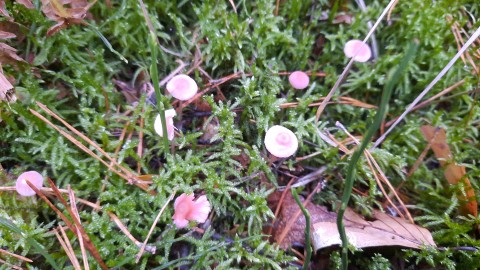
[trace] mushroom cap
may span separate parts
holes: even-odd
[[[30,187],[26,181],[27,180],[33,184],[33,185],[39,189],[42,188],[43,184],[43,176],[39,173],[35,171],[28,171],[23,173],[17,178],[16,185],[16,191],[22,196],[32,196],[36,194],[36,192]]]
[[[165,110],[165,114],[167,133],[168,139],[171,140],[174,138],[174,130],[173,117],[176,116],[176,111],[173,109],[167,109],[169,110]],[[154,124],[154,128],[157,134],[158,134],[163,137],[162,121],[161,120],[160,114],[158,114],[155,120]]]
[[[266,132],[265,139],[265,146],[268,151],[274,156],[281,158],[285,158],[290,156],[294,154],[298,148],[298,140],[295,134],[290,130],[282,126],[278,125],[274,125]]]
[[[349,58],[353,57],[357,52],[357,54],[354,58],[355,61],[360,62],[364,62],[368,61],[371,57],[371,50],[368,44],[366,44],[363,46],[361,45],[365,44],[360,40],[350,40],[345,44],[344,51],[345,55]]]
[[[293,88],[301,90],[301,89],[305,89],[309,84],[309,78],[307,74],[305,72],[301,71],[293,71],[289,76],[289,81]]]
[[[175,76],[167,83],[166,88],[169,93],[174,97],[180,100],[187,100],[191,98],[197,93],[198,89],[198,87],[195,81],[190,77],[184,74],[180,74]]]
[[[177,198],[174,203],[174,208],[175,212],[173,216],[173,220],[177,228],[185,228],[188,224],[189,221],[196,221],[201,223],[205,222],[211,209],[210,203],[208,201],[205,195],[200,196],[195,202],[193,194],[188,195],[184,193]]]

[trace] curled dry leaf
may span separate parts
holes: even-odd
[[[347,208],[344,218],[345,229],[351,244],[358,248],[388,246],[400,246],[410,248],[418,248],[423,245],[428,245],[435,246],[431,233],[426,229],[410,223],[406,220],[400,218],[392,217],[379,211],[374,211],[374,221],[367,221],[361,216],[357,214],[351,209]],[[323,206],[314,205],[310,202],[306,207],[311,216],[312,231],[311,238],[315,250],[334,246],[341,245],[341,242],[336,223],[337,213],[329,211]],[[273,231],[273,238],[283,249],[296,244],[304,245],[305,241],[304,237],[305,223],[305,218],[301,214],[283,240],[279,238],[286,225],[295,215],[300,209],[294,200],[291,194],[287,193]],[[269,205],[273,201],[269,197]]]
[[[7,39],[16,37],[16,35],[12,33],[0,30],[0,39]]]
[[[30,9],[34,9],[35,8],[33,4],[30,0],[16,0],[17,3],[21,4]]]
[[[290,192],[288,190],[282,203],[280,212],[275,221],[272,233],[272,238],[281,248],[285,249],[294,245],[305,245],[305,234],[304,232],[306,224],[305,217],[301,214],[291,228],[287,228],[288,224],[295,216],[300,209]],[[328,213],[325,207],[314,205],[310,203],[306,207],[311,216],[311,223],[322,221],[325,217],[324,213]],[[272,209],[278,205],[281,192],[275,192],[270,195],[268,199],[269,206],[270,205]],[[335,218],[334,214],[329,218],[333,219]],[[284,230],[288,230],[289,231],[285,234]],[[301,199],[303,203],[303,198],[301,198]]]
[[[464,184],[465,194],[461,192],[457,195],[461,204],[460,207],[460,212],[464,215],[470,214],[476,217],[478,212],[477,207],[478,207],[474,191],[469,180],[466,176],[466,170],[464,166],[457,165],[453,160],[453,156],[447,143],[446,133],[444,129],[426,125],[421,127],[421,130],[425,139],[429,142],[431,142],[431,147],[437,159],[439,160],[440,164],[444,170],[445,177],[450,185],[455,185],[460,183]]]
[[[4,72],[0,72],[0,102],[4,100],[5,100],[8,102],[15,102],[16,100],[16,98],[13,91],[13,86],[3,73]]]
[[[350,243],[357,248],[389,246],[398,246],[410,248],[419,248],[424,245],[435,246],[431,233],[426,229],[400,218],[390,216],[376,209],[373,214],[374,221],[367,221],[348,207],[344,217],[345,230]],[[338,232],[335,213],[327,212],[334,215],[334,219],[332,220],[318,222],[313,224],[313,229],[312,240],[315,250],[341,244],[340,236]]]
[[[42,10],[45,15],[50,19],[58,23],[47,30],[47,37],[52,35],[71,24],[84,24],[83,19],[87,14],[88,10],[96,1],[96,0],[90,3],[85,0],[42,0]]]
[[[16,49],[4,43],[0,42],[0,63],[1,65],[10,64],[14,65],[18,62],[25,62],[23,59],[16,54]]]
[[[0,0],[0,14],[5,17],[6,17],[10,20],[13,20],[13,18],[11,18],[7,10],[6,9],[6,5],[4,0]]]

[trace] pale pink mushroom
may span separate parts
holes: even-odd
[[[188,195],[184,193],[177,198],[174,203],[174,208],[175,212],[173,216],[173,220],[177,228],[185,228],[188,224],[189,221],[195,221],[201,223],[205,222],[211,209],[210,203],[208,201],[205,195],[199,196],[195,202],[193,194]]]
[[[28,185],[26,180],[27,180],[33,184],[33,185],[39,189],[41,189],[43,185],[43,176],[39,173],[35,171],[28,171],[23,173],[17,178],[16,185],[16,191],[22,196],[32,196],[36,194],[36,192]]]
[[[354,57],[355,61],[360,62],[364,62],[368,61],[371,57],[371,50],[367,43],[363,46],[361,45],[365,44],[360,40],[350,40],[345,44],[344,51],[345,55],[349,58]],[[354,56],[356,54],[355,58]]]
[[[265,146],[268,151],[274,156],[281,158],[285,158],[290,156],[294,154],[298,148],[298,140],[294,133],[290,130],[282,126],[276,125],[270,128],[266,133],[265,138]]]
[[[171,140],[174,138],[174,129],[173,117],[176,116],[176,111],[173,109],[167,109],[169,110],[165,110],[165,114],[167,133],[168,139]],[[163,137],[163,131],[161,118],[159,113],[155,120],[154,124],[154,128],[157,134],[158,134]]]
[[[298,89],[305,89],[309,84],[309,78],[307,74],[305,72],[301,71],[295,71],[291,73],[289,77],[289,81],[293,88]]]
[[[184,74],[180,74],[175,76],[167,83],[166,88],[169,93],[174,97],[180,100],[187,100],[191,98],[197,93],[198,87],[196,83],[193,79],[188,76]]]

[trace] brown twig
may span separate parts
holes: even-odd
[[[463,79],[446,88],[437,94],[422,102],[412,108],[411,111],[414,111],[427,106],[435,100],[449,93],[465,83],[465,79]],[[385,127],[388,127],[392,125],[400,116],[398,116],[385,123]]]
[[[127,228],[116,215],[111,212],[107,211],[105,211],[110,218],[131,241],[134,242],[137,247],[141,247],[143,244],[139,241],[129,232]],[[82,199],[78,199],[79,202],[92,208],[97,211],[102,211],[102,208],[96,204],[93,203]],[[155,254],[156,250],[156,246],[151,246],[147,245],[146,247],[145,245],[145,250],[153,254]]]
[[[369,150],[365,149],[364,154],[367,158],[367,162],[371,165],[374,165],[370,167],[379,187],[387,200],[391,205],[398,213],[402,218],[405,218],[402,213],[392,201],[384,189],[381,182],[385,183],[390,190],[394,195],[406,213],[408,219],[413,225],[414,223],[413,218],[405,205],[393,186],[390,182],[381,168],[371,154]],[[355,144],[360,145],[360,143],[355,137],[351,135],[345,127],[339,122],[335,124],[350,137]],[[374,167],[377,171],[375,173]],[[378,176],[377,174],[378,171]]]
[[[38,112],[30,108],[30,112],[52,127],[56,130],[62,135],[88,154],[96,159],[106,166],[110,170],[126,180],[127,182],[132,183],[146,191],[151,193],[153,192],[148,190],[148,185],[143,183],[139,182],[137,176],[127,169],[120,165],[112,158],[101,148],[87,137],[67,123],[67,122],[51,111],[44,105],[38,102],[36,103],[49,114],[55,118],[60,121],[68,128],[76,134],[86,141],[95,148],[101,153],[105,156],[117,167],[122,171],[126,173],[125,174],[121,172],[112,166],[111,166],[104,160],[97,155],[95,153],[72,136],[55,125]]]
[[[36,193],[38,195],[49,205],[66,224],[69,229],[74,233],[77,234],[76,228],[80,229],[81,235],[77,235],[78,238],[83,237],[85,241],[85,244],[87,248],[92,255],[97,261],[102,269],[107,270],[108,268],[101,258],[100,255],[83,228],[79,222],[73,214],[70,207],[68,205],[58,189],[53,182],[47,176],[47,180],[53,190],[53,191],[56,196],[64,205],[69,213],[74,222],[75,226],[71,223],[67,217],[54,205],[47,198],[37,187],[33,185],[30,181],[26,180],[26,182]]]
[[[59,234],[56,229],[53,230],[62,247],[70,260],[75,270],[81,270],[80,264],[77,259],[76,256],[69,239],[66,234],[62,226],[58,226],[58,230],[60,230],[62,235]]]
[[[27,262],[31,262],[29,263],[33,262],[32,260],[23,256],[15,254],[0,248],[0,253],[6,254],[8,255],[24,261]]]
[[[76,206],[76,202],[75,195],[73,191],[68,184],[67,188],[70,202],[70,208],[74,217],[80,222],[80,218],[77,207]],[[84,245],[84,241],[83,236],[80,231],[78,227],[77,228],[77,233],[81,251],[83,261],[85,270],[89,270],[89,267],[88,260]]]

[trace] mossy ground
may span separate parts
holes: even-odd
[[[101,0],[90,9],[89,25],[73,25],[50,37],[45,34],[54,23],[40,12],[41,1],[33,1],[38,9],[31,10],[10,1],[6,5],[22,36],[8,42],[28,64],[3,65],[4,73],[15,78],[16,103],[0,102],[0,163],[3,168],[0,180],[1,186],[14,186],[15,176],[27,170],[37,170],[63,188],[70,185],[78,198],[101,203],[102,212],[79,204],[80,219],[108,267],[119,269],[158,269],[184,266],[193,269],[218,268],[275,269],[299,267],[294,253],[282,250],[268,241],[263,229],[271,225],[273,214],[265,199],[279,185],[285,185],[293,177],[300,177],[324,165],[328,167],[323,177],[330,180],[322,191],[314,196],[314,203],[335,209],[342,192],[347,160],[319,137],[317,130],[329,130],[339,141],[348,137],[334,126],[338,120],[354,135],[363,136],[376,110],[335,103],[327,106],[318,123],[314,121],[316,109],[308,106],[328,93],[349,60],[343,55],[343,44],[353,38],[362,39],[368,31],[367,22],[376,20],[387,3],[383,1],[368,1],[365,13],[352,1],[281,1],[275,16],[276,1],[235,1],[236,13],[229,1],[145,1],[157,36],[165,50],[158,50],[157,66],[160,80],[176,69],[181,61],[202,90],[218,79],[234,74],[239,75],[205,93],[197,102],[185,107],[175,122],[180,134],[174,141],[174,150],[164,147],[162,140],[152,129],[157,110],[145,95],[136,94],[135,102],[128,101],[114,81],[126,82],[135,90],[150,79],[148,72],[152,61],[149,43],[149,31],[137,0],[112,1],[110,8]],[[462,80],[463,84],[450,94],[410,114],[373,154],[393,186],[403,185],[400,191],[418,223],[431,231],[437,244],[446,249],[357,251],[351,259],[352,269],[475,269],[480,263],[477,235],[478,217],[463,217],[458,215],[455,188],[448,185],[434,156],[429,154],[410,178],[405,176],[427,145],[419,129],[424,123],[444,128],[456,162],[465,166],[474,189],[479,195],[480,158],[478,129],[480,114],[477,98],[478,78],[470,64],[459,60],[434,88],[427,98]],[[333,100],[343,95],[376,106],[390,75],[398,65],[408,44],[415,40],[420,44],[416,56],[393,93],[386,121],[401,114],[409,103],[427,86],[458,50],[451,28],[454,21],[470,35],[478,26],[479,10],[476,1],[414,1],[399,1],[389,21],[382,22],[376,32],[379,54],[373,62],[355,65]],[[33,259],[28,269],[74,269],[51,230],[63,223],[47,204],[36,198],[21,198],[12,192],[0,192],[0,248]],[[201,227],[203,231],[179,230],[172,224],[173,207],[167,207],[148,242],[157,247],[157,254],[145,253],[137,265],[134,259],[139,250],[111,221],[107,211],[115,213],[139,241],[144,240],[156,215],[174,190],[178,193],[205,193],[214,208],[211,220]],[[154,196],[128,183],[31,113],[29,109],[43,112],[35,102],[43,103],[124,165],[143,175],[152,174]],[[301,143],[296,158],[318,153],[302,160],[289,159],[281,165],[271,162],[263,144],[264,131],[275,124],[282,124],[295,132]],[[358,176],[350,206],[366,216],[385,201],[365,162],[358,164]],[[311,76],[312,84],[305,90],[293,90],[283,72],[296,70],[325,72],[325,76]],[[339,268],[340,258],[336,252],[315,255],[311,267]],[[213,139],[203,137],[206,128],[219,123]],[[166,108],[180,107],[171,97],[161,97]],[[23,265],[18,259],[0,253],[0,258],[11,264]],[[73,248],[81,259],[78,242],[70,231]],[[339,15],[351,17],[351,24],[336,21]],[[295,108],[279,108],[285,102],[299,102]],[[307,195],[317,183],[302,188]],[[470,49],[474,61],[478,62],[479,55]],[[93,269],[97,265],[93,257],[88,256]],[[110,50],[99,31],[117,53]],[[123,129],[128,136],[120,140]]]

